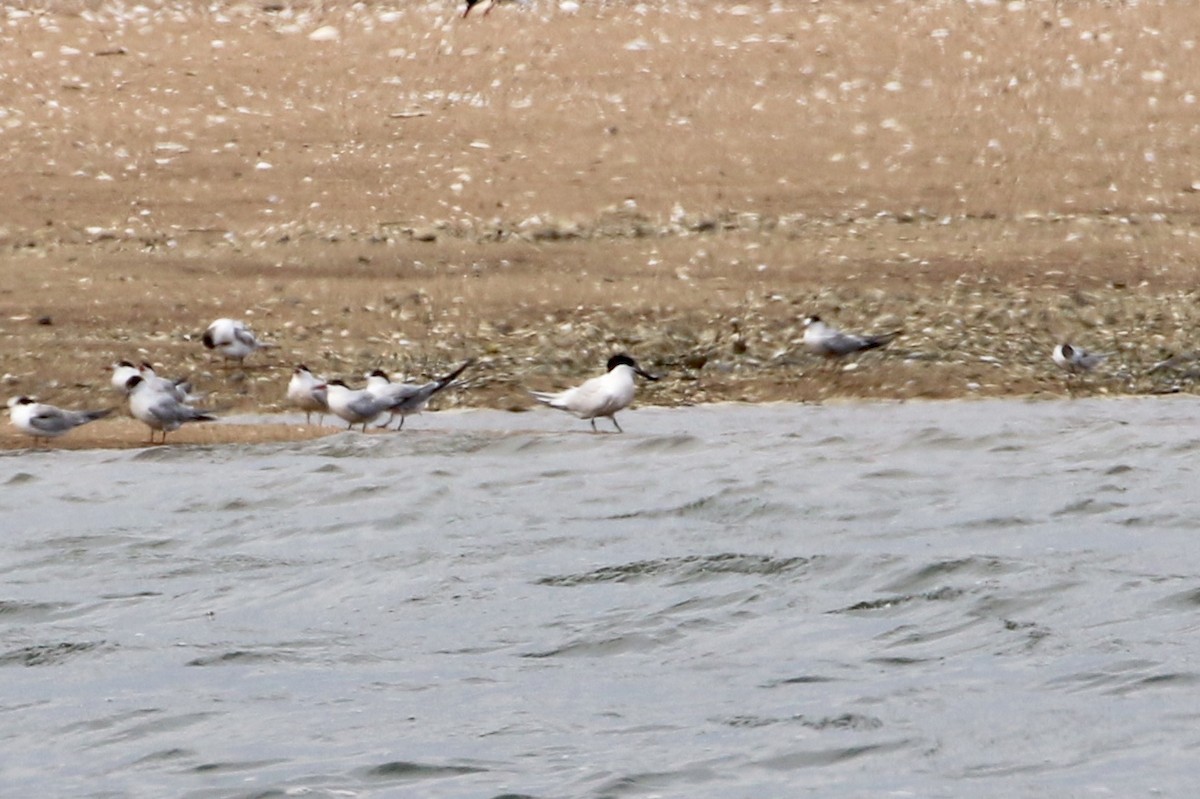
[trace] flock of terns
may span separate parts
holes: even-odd
[[[449,386],[474,362],[469,359],[444,376],[422,384],[392,382],[384,371],[375,370],[366,375],[366,387],[353,390],[341,379],[326,380],[302,364],[294,368],[286,391],[287,402],[305,412],[309,424],[313,413],[335,415],[352,428],[360,424],[364,433],[369,425],[384,417],[383,428],[400,418],[396,430],[402,429],[407,416],[420,413],[435,395]],[[165,443],[167,433],[193,422],[214,421],[214,415],[193,405],[199,398],[192,394],[189,382],[159,377],[150,364],[121,361],[112,366],[111,386],[127,399],[130,415],[148,426],[151,444]],[[615,415],[634,401],[636,376],[653,381],[661,378],[642,369],[632,357],[622,352],[608,359],[605,373],[560,392],[529,392],[536,401],[589,421],[596,432],[596,418],[609,418],[617,432],[622,432]],[[68,410],[21,395],[7,401],[12,424],[21,432],[33,438],[36,445],[111,414],[114,409],[92,410]],[[866,335],[842,332],[815,316],[805,318],[803,344],[810,353],[832,359],[887,346],[900,332]],[[211,324],[201,338],[204,347],[240,364],[256,351],[277,346],[258,339],[244,322],[222,317]],[[1065,342],[1054,349],[1052,359],[1072,376],[1095,369],[1108,357],[1108,353],[1093,353]]]

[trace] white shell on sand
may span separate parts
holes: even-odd
[[[336,41],[340,39],[340,32],[336,27],[327,25],[318,28],[308,35],[309,40],[318,42],[329,41]]]

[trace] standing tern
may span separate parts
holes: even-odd
[[[165,443],[167,432],[174,431],[189,422],[213,421],[215,417],[181,402],[170,393],[139,375],[135,375],[128,380],[129,402],[131,415],[146,424],[150,429],[150,444],[155,443],[155,430],[162,432],[162,443]]]
[[[12,424],[21,432],[34,438],[35,445],[60,436],[75,428],[111,414],[111,409],[92,411],[77,411],[61,409],[55,406],[38,402],[26,395],[9,399],[7,403]]]
[[[304,411],[306,415],[306,424],[311,424],[311,413],[318,412],[323,422],[323,416],[329,409],[327,398],[327,387],[323,377],[314,376],[307,366],[301,364],[296,366],[288,383],[286,398],[288,402]]]
[[[385,426],[398,414],[401,420],[397,430],[402,429],[407,415],[420,414],[432,397],[448,386],[474,361],[470,358],[449,374],[424,384],[392,383],[384,371],[376,369],[368,374],[366,390],[376,397],[390,400],[392,404],[388,411],[392,414]]]
[[[885,346],[898,336],[899,332],[876,335],[860,335],[843,332],[826,324],[818,315],[808,316],[804,321],[805,330],[803,338],[804,345],[810,352],[830,358],[842,357],[855,353],[878,348]]]
[[[348,429],[352,429],[357,424],[361,424],[364,433],[368,424],[390,410],[394,404],[392,400],[375,396],[365,389],[351,390],[341,379],[325,383],[328,406],[331,412],[348,423]]]
[[[202,342],[207,349],[219,351],[228,360],[235,360],[241,365],[247,356],[258,350],[277,346],[270,343],[259,341],[244,322],[227,318],[221,318],[213,322],[206,330],[202,337]]]
[[[557,393],[530,392],[536,400],[551,407],[569,412],[581,419],[590,420],[593,431],[597,430],[595,420],[599,417],[609,417],[618,432],[623,432],[616,418],[616,413],[631,405],[635,394],[634,376],[639,375],[648,380],[655,381],[660,378],[641,369],[633,358],[627,354],[622,353],[613,356],[608,360],[606,374],[589,379],[580,385]]]

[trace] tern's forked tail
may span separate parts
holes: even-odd
[[[555,403],[560,400],[561,392],[551,392],[529,391],[530,396],[537,401],[551,407],[560,407]]]
[[[865,340],[863,349],[866,350],[885,347],[898,337],[903,334],[903,330],[898,330],[887,333],[869,336],[865,337]]]
[[[436,385],[433,394],[441,390],[450,384],[470,366],[474,363],[475,358],[469,358],[452,372],[435,381]]]

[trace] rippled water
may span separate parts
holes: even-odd
[[[585,424],[554,412],[428,414],[400,435],[344,435],[293,445],[8,454],[0,458],[3,555],[0,559],[0,781],[5,796],[138,797],[314,796],[531,797],[753,797],[1194,795],[1200,731],[1200,546],[1196,545],[1200,404],[1188,398],[1148,400],[645,409],[622,415],[623,435],[590,435]]]

